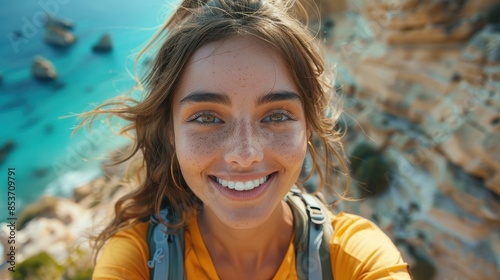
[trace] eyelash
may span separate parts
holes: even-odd
[[[274,111],[263,119],[263,121],[267,119],[269,119],[268,121],[266,121],[264,122],[280,123],[288,121],[295,121],[296,119],[291,113],[285,110],[277,110],[275,111]],[[274,115],[281,115],[286,117],[286,119],[284,120],[273,121],[269,118]]]
[[[196,113],[187,120],[187,121],[204,125],[212,125],[220,123],[224,123],[220,118],[216,117],[214,113],[209,111],[205,112],[200,112]],[[295,121],[296,119],[291,113],[285,110],[277,110],[272,112],[262,120],[263,122],[268,123],[281,123],[289,121]],[[287,118],[283,120],[276,120],[274,121],[269,118],[274,115],[281,115],[285,117]],[[213,122],[209,122],[203,121],[199,118],[206,117],[208,117],[207,116],[215,118]]]
[[[209,112],[200,112],[196,113],[191,117],[188,120],[188,122],[193,122],[198,123],[204,125],[211,125],[221,123],[223,123],[223,121],[217,117],[213,114],[215,113],[207,111]],[[200,120],[200,118],[204,117],[208,117],[206,116],[212,117],[214,118],[214,122],[205,122]]]

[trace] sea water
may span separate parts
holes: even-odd
[[[0,198],[0,207],[7,207],[7,168],[15,168],[17,214],[28,204],[45,195],[70,196],[74,188],[102,175],[101,160],[107,153],[127,143],[126,139],[114,136],[109,127],[103,122],[97,121],[92,133],[82,130],[72,137],[71,133],[79,121],[72,115],[86,111],[105,100],[125,92],[135,84],[131,74],[134,56],[154,34],[179,1],[175,0],[88,0],[84,1],[70,0],[23,1],[3,1],[0,5],[0,72],[3,76],[0,86],[0,147],[13,140],[15,146],[0,163],[0,175],[3,180]],[[45,43],[43,38],[45,33],[44,18],[47,14],[72,21],[77,42],[67,49],[56,49]],[[31,77],[31,66],[36,55],[47,57],[54,65],[59,77],[57,82],[47,83],[36,81]],[[104,33],[110,33],[114,48],[111,53],[93,53],[92,48]],[[0,211],[0,221],[4,221],[7,213],[6,209]],[[23,36],[13,40],[15,32]]]

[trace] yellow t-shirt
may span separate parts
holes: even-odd
[[[332,222],[334,233],[330,241],[330,253],[333,273],[335,280],[352,279],[411,279],[408,272],[408,265],[403,261],[399,252],[388,237],[374,224],[366,219],[352,214],[340,213],[332,217]],[[130,229],[122,231],[113,236],[104,248],[94,271],[93,279],[125,279],[129,280],[142,279],[149,280],[149,268],[147,264],[149,257],[147,238],[149,223],[141,223]],[[186,279],[219,279],[198,227],[196,215],[193,216],[185,232],[185,256],[184,260]],[[292,238],[285,257],[273,279],[297,279],[296,269],[294,243]]]

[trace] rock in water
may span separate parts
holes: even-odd
[[[57,77],[57,73],[54,66],[53,65],[50,61],[40,56],[36,56],[34,61],[32,65],[32,74],[35,79],[47,81],[55,80]]]
[[[71,45],[75,42],[76,38],[71,32],[63,28],[56,25],[48,25],[46,31],[44,39],[50,45],[63,48]]]
[[[109,52],[113,49],[112,48],[111,36],[107,33],[102,36],[97,44],[93,46],[93,51],[96,52],[104,53]]]
[[[52,26],[56,26],[62,28],[66,30],[73,30],[74,26],[73,22],[70,21],[70,20],[58,18],[57,17],[49,16],[47,19],[46,27]]]
[[[15,143],[14,141],[9,139],[0,147],[0,164],[3,163],[8,154],[15,148]]]

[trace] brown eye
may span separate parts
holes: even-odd
[[[272,113],[263,119],[263,122],[282,122],[292,120],[292,117],[288,114],[284,112],[275,112],[273,113]]]
[[[215,117],[211,115],[204,115],[199,117],[201,123],[202,122],[206,122],[210,123],[215,122]]]
[[[198,113],[194,115],[190,122],[196,122],[202,124],[209,124],[222,123],[222,120],[213,115],[212,113],[208,112],[203,113],[202,111],[202,113]]]

